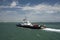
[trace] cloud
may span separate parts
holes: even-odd
[[[24,15],[21,14],[17,11],[11,11],[7,10],[9,11],[2,11],[0,14],[0,22],[21,22],[23,18]]]
[[[37,4],[39,5],[31,6],[25,6],[21,9],[24,10],[29,10],[40,11],[51,11],[51,12],[55,11],[59,11],[60,9],[60,5],[53,5],[55,6],[44,4]]]
[[[37,4],[39,5],[31,6],[27,6],[29,5],[22,7],[23,12],[24,10],[26,14],[27,12],[26,16],[30,18],[27,19],[35,21],[48,22],[54,22],[55,21],[56,22],[60,20],[60,16],[57,16],[60,15],[60,5],[55,5],[51,6],[53,5],[41,4]],[[56,14],[57,14],[58,15],[56,15]]]
[[[25,17],[23,16],[27,16],[28,20],[33,21],[37,22],[35,21],[42,22],[60,22],[60,15],[59,17],[60,13],[60,5],[56,4],[52,6],[53,5],[44,4],[40,4],[32,6],[29,6],[32,4],[29,3],[22,7],[21,6],[17,6],[18,4],[14,1],[9,5],[11,6],[0,6],[0,8],[17,8],[19,9],[12,11],[8,11],[10,10],[0,12],[1,17],[0,15],[0,21],[12,21],[12,22],[16,21],[20,21]],[[19,10],[19,11],[18,12],[18,10]]]
[[[0,6],[0,8],[20,8],[20,7],[16,5],[18,5],[18,1],[12,1],[9,5],[5,6],[4,5]]]
[[[14,1],[13,1],[10,6],[13,7],[14,7],[18,4]]]

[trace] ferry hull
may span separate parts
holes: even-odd
[[[28,28],[33,29],[43,29],[45,27],[42,28],[38,26],[34,26],[26,25],[15,25],[18,27]]]

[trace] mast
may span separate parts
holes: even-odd
[[[22,20],[26,22],[27,21],[27,17],[25,16],[26,17]]]

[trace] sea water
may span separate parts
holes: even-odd
[[[15,22],[1,22],[0,25],[0,40],[60,40],[60,32],[57,30],[60,30],[60,22],[35,22],[35,24],[44,24],[48,27],[45,29],[31,29],[27,28],[17,27]],[[34,23],[33,22],[33,24],[34,24]],[[54,30],[54,31],[53,32],[53,30]]]

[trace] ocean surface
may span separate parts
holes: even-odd
[[[31,29],[27,28],[17,27],[15,22],[1,22],[0,25],[0,40],[60,40],[60,22],[35,22],[35,24],[44,24],[48,27],[45,29]],[[33,24],[34,24],[34,23],[33,22]]]

